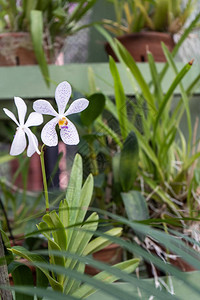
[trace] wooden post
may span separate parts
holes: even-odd
[[[0,232],[0,261],[1,259],[0,266],[0,284],[1,286],[6,285],[8,286],[9,284],[9,278],[8,274],[7,265],[5,257],[4,247],[1,234]],[[13,299],[12,294],[13,293],[9,290],[0,289],[0,294],[1,300],[11,300]]]

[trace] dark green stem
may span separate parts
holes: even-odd
[[[44,146],[46,145],[43,145],[41,149],[40,159],[41,161],[41,166],[43,179],[44,193],[45,197],[46,209],[47,214],[49,211],[49,202],[48,193],[47,182],[45,169],[44,154]]]

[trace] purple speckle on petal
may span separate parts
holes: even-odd
[[[68,126],[63,126],[60,128],[64,128],[68,129]]]

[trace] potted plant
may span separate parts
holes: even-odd
[[[196,0],[190,0],[184,5],[183,1],[176,0],[174,1],[163,0],[151,1],[144,0],[146,1],[136,0],[138,1],[126,0],[121,1],[115,0],[107,0],[113,3],[116,18],[114,21],[106,19],[103,22],[106,29],[116,36],[119,40],[128,50],[132,55],[136,61],[141,62],[147,61],[147,51],[149,50],[153,55],[156,61],[165,61],[165,57],[161,48],[161,42],[165,43],[170,51],[172,50],[175,44],[173,39],[173,35],[178,32],[180,32],[190,16],[192,11],[195,9]],[[106,49],[109,54],[113,55],[114,54],[109,44],[106,44]]]
[[[79,22],[92,7],[96,0],[84,1],[86,0],[76,1],[55,1],[55,0],[40,2],[42,1],[28,1],[24,0],[20,1],[11,1],[7,0],[0,3],[0,45],[1,49],[0,60],[0,65],[21,65],[34,64],[38,63],[40,67],[46,83],[49,84],[49,75],[47,65],[47,63],[53,63],[55,62],[67,36],[74,34],[79,30],[90,25],[88,24],[81,26]]]

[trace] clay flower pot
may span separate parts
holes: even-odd
[[[9,32],[5,33],[0,33],[0,50],[1,48],[0,57],[0,66],[6,66],[29,65],[34,65],[38,64],[34,52],[30,34],[27,32]],[[53,46],[54,50],[54,56],[51,55],[48,47],[44,38],[44,47],[46,56],[48,63],[56,63],[57,59],[59,62],[60,60],[59,54],[64,43],[64,39],[58,38],[55,45]],[[63,56],[62,52],[60,56]]]
[[[169,51],[173,50],[175,44],[172,35],[168,33],[158,32],[139,32],[141,33],[136,33],[124,35],[116,38],[122,43],[122,44],[130,53],[136,62],[147,62],[148,60],[147,56],[147,52],[150,51],[154,57],[155,61],[158,62],[165,62],[166,60],[161,46],[161,42],[162,42],[168,47]],[[105,48],[108,54],[112,56],[116,61],[118,61],[116,56],[113,51],[111,47],[108,43],[106,43]]]
[[[113,265],[118,263],[122,261],[122,252],[123,250],[120,245],[113,243],[108,246],[96,252],[92,255],[94,259],[108,264]],[[102,271],[90,265],[86,265],[85,268],[85,273],[93,276]]]

